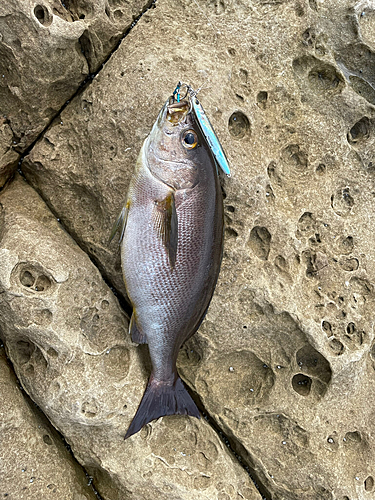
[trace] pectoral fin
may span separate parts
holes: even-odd
[[[130,321],[129,328],[129,332],[131,336],[133,342],[139,344],[147,344],[147,339],[146,335],[140,332],[136,323],[134,311],[133,313]]]
[[[118,218],[113,226],[112,230],[110,235],[109,242],[111,242],[115,235],[117,231],[120,231],[120,235],[119,244],[121,243],[123,238],[126,226],[127,221],[130,202],[128,201],[124,206]]]
[[[166,249],[169,257],[169,261],[172,268],[175,266],[178,242],[178,222],[174,196],[173,192],[170,192],[166,197],[166,198],[160,201],[156,200],[155,202],[155,209],[153,214],[154,226]]]

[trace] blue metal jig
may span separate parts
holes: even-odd
[[[202,106],[196,96],[196,92],[193,91],[190,96],[193,110],[197,119],[198,124],[211,150],[215,160],[217,164],[225,174],[229,177],[231,176],[229,165],[225,154],[209,120]]]

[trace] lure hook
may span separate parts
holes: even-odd
[[[180,103],[180,101],[185,99],[188,95],[189,93],[189,96],[192,89],[191,86],[187,84],[180,81],[179,81],[174,91],[173,92],[172,96],[175,102],[175,100]],[[184,96],[182,98],[180,92],[182,88],[186,88],[186,92]]]

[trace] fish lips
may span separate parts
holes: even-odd
[[[183,100],[179,102],[174,101],[171,96],[166,102],[160,111],[159,115],[156,122],[158,127],[160,128],[167,124],[173,127],[182,123],[186,121],[186,117],[191,111],[191,103],[187,100]]]

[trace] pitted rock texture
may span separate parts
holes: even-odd
[[[93,490],[89,487],[87,478],[83,471],[71,456],[60,437],[41,412],[37,410],[33,403],[27,400],[17,384],[16,378],[7,362],[3,348],[0,348],[0,427],[1,431],[0,450],[0,473],[1,477],[0,496],[11,500],[47,500],[59,498],[65,500],[94,500],[96,497]]]
[[[374,238],[374,181],[375,101],[374,57],[375,7],[372,1],[333,0],[226,2],[158,1],[155,10],[147,11],[89,87],[62,112],[62,123],[51,126],[23,163],[24,174],[117,289],[123,292],[116,244],[106,246],[110,228],[122,206],[138,152],[164,102],[180,79],[197,87],[208,80],[207,89],[201,91],[200,98],[231,162],[232,178],[224,181],[226,224],[225,251],[220,279],[205,321],[180,354],[180,368],[209,413],[253,471],[271,499],[325,500],[370,499],[374,493],[374,416],[373,407],[375,367],[373,320],[375,271]]]
[[[97,70],[114,49],[123,35],[130,27],[133,21],[148,5],[147,1],[103,0],[86,1],[74,0],[8,0],[0,4],[0,188],[13,172],[18,160],[17,152],[22,152],[32,143],[65,103],[74,93],[87,75]]]
[[[259,500],[260,496],[247,473],[232,456],[206,420],[187,417],[166,417],[147,426],[139,433],[124,442],[124,435],[137,408],[149,374],[149,364],[145,349],[132,343],[128,334],[128,323],[116,299],[89,258],[62,228],[37,194],[23,179],[18,177],[0,193],[1,220],[0,247],[0,332],[21,384],[71,446],[74,455],[94,479],[95,486],[104,499],[186,499],[240,498]]]

